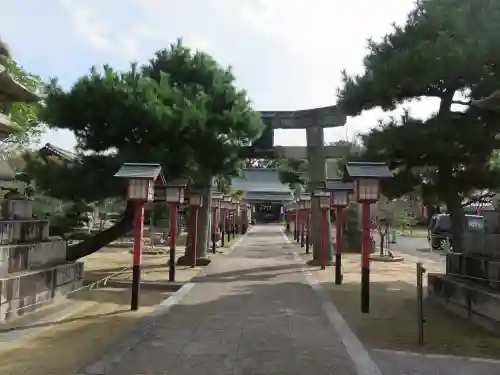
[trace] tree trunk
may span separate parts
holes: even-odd
[[[115,240],[121,237],[133,228],[134,206],[132,202],[128,202],[125,210],[120,221],[111,227],[77,244],[68,247],[66,258],[69,261],[75,261],[81,258],[94,253]]]
[[[209,234],[209,228],[211,209],[212,192],[211,191],[211,183],[212,177],[209,176],[203,183],[204,186],[201,189],[203,204],[199,209],[198,216],[197,246],[196,252],[197,258],[205,258],[207,255],[208,246],[210,237]]]
[[[307,153],[311,182],[311,191],[314,186],[324,183],[325,179],[324,135],[323,128],[316,126],[306,128],[307,149]],[[319,198],[313,198],[312,201],[311,227],[313,251],[313,258],[315,262],[320,262],[322,258],[321,237],[322,239],[322,214],[319,205]],[[331,224],[330,215],[327,215],[326,236],[326,256],[327,264],[332,264],[333,250],[331,235]]]
[[[199,188],[202,198],[203,205],[199,209],[198,213],[197,232],[196,258],[199,259],[206,258],[210,240],[209,231],[209,227],[211,211],[211,176],[198,180]],[[186,215],[187,219],[188,233],[186,237],[185,255],[178,259],[178,265],[188,265],[192,264],[192,241],[194,233],[194,221],[193,208],[189,207]],[[209,261],[205,259],[206,260],[201,262],[197,261],[197,265],[207,265]]]

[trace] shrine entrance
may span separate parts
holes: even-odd
[[[258,223],[277,223],[281,221],[282,217],[283,204],[270,201],[259,203],[253,205],[255,209],[253,216],[254,220]]]
[[[262,136],[249,147],[242,151],[242,157],[250,159],[271,159],[286,158],[300,160],[308,160],[309,169],[308,174],[309,180],[308,187],[310,191],[324,186],[327,176],[326,169],[326,160],[340,158],[346,155],[348,151],[348,146],[324,146],[324,128],[343,126],[346,122],[346,117],[334,106],[306,110],[290,111],[260,111],[261,117],[266,126]],[[253,206],[252,215],[256,214],[258,209],[264,218],[261,208],[264,203],[273,212],[267,216],[271,218],[276,207],[280,207],[280,214],[282,214],[282,207],[293,200],[295,192],[279,181],[279,171],[264,168],[256,170],[244,170],[244,176],[233,179],[232,183],[234,188],[244,192],[244,200]],[[306,129],[307,146],[274,146],[274,133],[274,129]],[[321,240],[321,214],[318,199],[312,199],[311,227],[314,258],[320,258]],[[328,263],[332,260],[332,248],[331,241],[328,241],[327,256]],[[327,230],[327,236],[331,238],[330,227],[330,221],[328,217]],[[263,173],[256,171],[268,171]],[[297,186],[294,190],[301,188]]]

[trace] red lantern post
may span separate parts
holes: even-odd
[[[214,193],[216,192],[212,193],[212,200],[211,204],[212,212],[212,226],[211,224],[212,232],[212,253],[215,254],[216,252],[216,245],[217,223],[217,212],[220,206],[220,202],[224,196],[220,193]]]
[[[304,218],[306,225],[306,233],[305,246],[305,250],[306,254],[309,254],[310,243],[311,227],[311,208],[312,206],[310,196],[309,194],[308,198],[310,199],[306,199],[304,205],[305,209]]]
[[[337,209],[336,231],[335,262],[335,285],[341,285],[342,281],[342,237],[343,215],[343,209],[349,205],[349,196],[352,190],[352,183],[345,183],[339,180],[327,180],[326,185],[327,189],[332,192],[331,205]]]
[[[230,195],[224,195],[222,201],[220,202],[222,214],[221,212],[221,227],[222,225],[221,242],[222,246],[224,246],[225,239],[224,238],[226,231],[227,233],[228,242],[230,241],[229,232],[230,232],[229,225],[229,211],[231,208],[231,203],[232,199]]]
[[[295,234],[294,238],[298,244],[300,240],[300,201],[297,201],[295,204],[295,220],[294,224]]]
[[[369,313],[370,299],[370,254],[372,246],[370,234],[371,223],[370,216],[370,205],[378,200],[380,195],[379,179],[392,177],[392,173],[389,169],[387,163],[365,162],[348,162],[345,167],[344,179],[354,180],[354,193],[358,202],[362,204],[362,254],[361,277],[361,313]]]
[[[319,190],[314,191],[314,196],[319,198],[319,204],[321,212],[322,218],[321,243],[321,268],[322,270],[326,269],[327,257],[327,241],[329,240],[327,237],[327,216],[329,212],[330,208],[330,194],[331,193]]]
[[[285,209],[285,220],[286,222],[285,227],[285,231],[286,233],[290,233],[290,207],[288,204]]]
[[[177,223],[177,211],[180,204],[184,203],[184,193],[188,180],[186,179],[176,179],[166,183],[166,201],[170,206],[170,235],[169,266],[169,282],[175,282],[176,264],[176,245]]]
[[[133,163],[125,163],[114,176],[128,179],[127,200],[135,202],[134,223],[133,265],[132,272],[131,310],[137,310],[139,306],[140,283],[141,273],[141,261],[143,241],[143,231],[144,209],[145,203],[153,201],[155,196],[154,182],[158,180],[164,185],[165,181],[159,164]]]
[[[232,226],[232,203],[229,203],[229,208],[227,211],[227,238],[228,244],[231,240]]]

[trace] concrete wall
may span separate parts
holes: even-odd
[[[30,272],[18,273],[14,273],[0,279],[0,321],[10,318],[14,316],[23,315],[41,306],[35,304],[53,299],[64,295],[82,285],[83,279],[83,263],[78,262],[76,263],[69,263],[55,267],[47,268]],[[27,308],[19,309],[23,307]]]
[[[0,277],[5,276],[10,273],[34,269],[53,264],[64,263],[66,260],[66,245],[64,241],[52,241],[27,244],[17,244],[0,246]]]
[[[479,325],[496,333],[500,333],[500,295],[466,283],[460,280],[449,277],[449,276],[432,273],[428,275],[428,296],[430,300],[438,303],[453,312]]]
[[[0,321],[16,316],[25,314],[43,306],[45,302],[61,297],[81,286],[83,282],[83,263],[66,262],[66,245],[64,241],[49,239],[49,221],[32,220],[32,201],[26,200],[5,200],[1,202],[0,239]]]

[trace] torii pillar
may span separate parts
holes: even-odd
[[[296,111],[269,111],[261,112],[261,116],[264,122],[273,129],[306,129],[307,147],[290,147],[278,146],[274,147],[275,156],[296,159],[308,159],[310,183],[308,188],[310,193],[315,188],[324,188],[326,176],[326,160],[340,158],[346,155],[349,150],[348,146],[324,146],[324,128],[344,126],[346,122],[346,116],[340,113],[335,106]],[[321,261],[321,215],[318,198],[313,198],[312,203],[311,229],[314,260]],[[327,264],[332,265],[333,252],[331,239],[327,244]],[[327,238],[331,238],[331,226],[330,215],[327,215]]]

